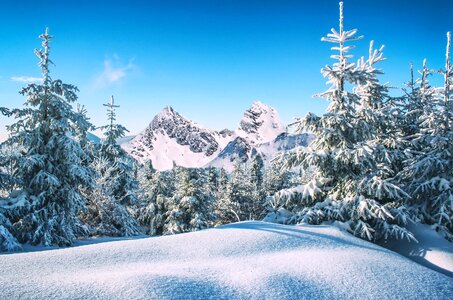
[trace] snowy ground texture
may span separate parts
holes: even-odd
[[[0,299],[6,299],[453,299],[453,278],[424,267],[394,252],[351,236],[331,226],[289,226],[260,222],[243,222],[208,230],[171,236],[115,241],[80,246],[71,248],[0,255]]]

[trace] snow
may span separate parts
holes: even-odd
[[[62,249],[0,255],[0,282],[2,299],[209,299],[400,299],[453,299],[453,279],[418,264],[394,252],[351,236],[332,226],[290,226],[259,222],[241,222],[212,229],[179,235],[114,241]]]
[[[289,135],[285,133],[280,133],[274,140],[261,144],[250,144],[249,139],[243,139],[250,149],[241,149],[249,160],[255,153],[260,154],[263,159],[265,165],[269,165],[272,159],[274,159],[277,154],[284,152],[293,151],[298,148],[302,149],[310,144],[314,137],[313,135],[304,133]],[[231,173],[234,170],[237,158],[237,153],[225,153],[228,149],[224,147],[214,160],[210,161],[205,167],[211,167],[222,168]],[[241,151],[237,146],[234,150]]]
[[[285,131],[285,127],[279,118],[277,111],[273,108],[259,101],[255,101],[250,109],[245,112],[243,117],[237,130],[238,135],[248,140],[252,144],[261,144],[273,141],[277,136]],[[254,120],[254,115],[259,116]]]
[[[414,235],[418,242],[418,243],[396,240],[389,240],[383,244],[383,246],[399,253],[421,264],[453,277],[453,243],[447,241],[439,234],[429,227],[431,226],[424,224],[417,223],[415,224],[408,224],[408,228]]]
[[[157,131],[155,134],[155,140],[153,149],[146,147],[142,147],[143,149],[144,158],[137,157],[143,164],[147,160],[151,160],[155,169],[160,171],[172,169],[174,161],[178,166],[189,167],[194,167],[194,168],[206,165],[212,158],[216,156],[220,149],[215,152],[212,156],[207,156],[202,152],[197,153],[190,150],[189,145],[181,145],[177,143],[175,139],[169,137],[167,134]],[[126,152],[132,152],[131,148],[141,142],[139,137],[133,140],[129,143],[125,143],[121,145]]]
[[[171,169],[174,161],[177,165],[185,167],[204,167],[209,166],[222,167],[230,171],[234,168],[234,162],[229,158],[218,157],[226,147],[238,137],[245,139],[250,149],[254,147],[268,161],[279,151],[283,148],[296,143],[296,139],[290,137],[278,139],[278,137],[285,133],[285,127],[280,120],[277,111],[273,108],[259,101],[255,101],[250,108],[244,114],[236,131],[232,131],[228,134],[206,128],[197,123],[185,118],[170,107],[165,108],[153,118],[152,124],[167,124],[171,123],[176,127],[186,126],[187,140],[193,134],[212,136],[219,148],[210,155],[202,152],[194,152],[189,146],[176,142],[176,138],[168,136],[160,127],[156,129],[151,125],[134,138],[120,140],[121,147],[143,164],[146,160],[151,160],[155,169],[162,171]],[[143,142],[149,130],[153,131],[152,147]],[[247,153],[248,158],[252,155]]]

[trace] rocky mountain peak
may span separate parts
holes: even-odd
[[[247,139],[251,144],[260,144],[272,141],[280,134],[286,130],[280,120],[277,111],[273,108],[259,101],[255,101],[252,105],[250,109],[246,110],[239,124],[237,131],[238,135]]]

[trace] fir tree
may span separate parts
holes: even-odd
[[[125,127],[121,125],[116,123],[116,108],[119,108],[120,106],[114,104],[114,98],[112,95],[109,102],[102,105],[107,107],[107,117],[109,124],[100,127],[104,132],[105,137],[105,141],[103,144],[107,147],[116,148],[117,142],[116,144],[117,139],[125,136],[128,131]],[[111,149],[111,153],[109,154],[115,155],[115,149]]]
[[[216,201],[215,208],[219,224],[224,224],[253,219],[253,209],[254,204],[253,193],[253,186],[251,180],[250,174],[247,169],[245,163],[237,162],[234,170],[230,177],[226,187],[219,197]]]
[[[285,164],[286,159],[288,154],[280,156],[270,162],[270,164],[266,167],[264,171],[263,182],[264,189],[267,196],[273,196],[278,192],[284,189],[291,187],[290,178],[291,180],[291,173],[289,169]]]
[[[117,172],[118,168],[115,163],[111,163],[108,159],[101,157],[96,157],[91,164],[95,172],[95,187],[86,193],[87,203],[87,209],[82,212],[81,217],[82,221],[89,227],[89,234],[93,236],[131,236],[139,234],[138,224],[126,207],[119,202],[117,198],[113,195],[118,178],[122,174]]]
[[[152,166],[152,164],[149,160],[139,172],[140,192],[141,205],[136,213],[137,219],[145,229],[146,233],[153,235],[160,235],[164,234],[164,227],[167,220],[168,212],[171,208],[172,201],[171,199],[175,191],[174,183],[175,179],[173,171],[156,172]]]
[[[166,221],[164,234],[172,234],[203,229],[208,227],[210,220],[210,208],[212,199],[209,198],[206,193],[206,178],[203,171],[192,168],[186,168],[178,167],[176,171],[176,189],[175,194],[172,199],[171,209],[168,212],[168,216]]]
[[[91,172],[82,164],[86,156],[80,144],[73,138],[91,125],[84,115],[74,111],[71,104],[77,101],[77,87],[51,78],[49,68],[52,63],[49,56],[51,37],[46,29],[45,33],[41,35],[43,50],[34,50],[40,60],[39,64],[42,75],[42,84],[30,84],[20,92],[26,97],[25,108],[11,110],[10,114],[19,120],[14,124],[8,127],[11,135],[9,142],[24,148],[24,156],[20,163],[20,170],[19,174],[25,190],[28,194],[30,205],[29,210],[20,220],[13,224],[16,235],[21,242],[25,243],[62,246],[71,245],[75,238],[86,233],[85,227],[80,224],[78,217],[79,212],[85,208],[85,200],[79,188],[89,188],[92,183]]]
[[[3,142],[5,143],[0,144],[0,196],[6,196],[16,188],[19,188],[19,162],[22,158],[23,154],[23,148],[19,147],[8,142]]]
[[[252,201],[250,211],[251,219],[257,220],[261,220],[265,215],[264,203],[266,198],[266,194],[265,192],[263,183],[264,179],[264,163],[262,158],[260,154],[257,154],[252,160],[250,168],[250,176],[252,187]]]
[[[453,94],[452,90],[453,82],[453,73],[450,60],[450,33],[447,33],[447,41],[445,70],[440,71],[444,78],[444,86],[438,89],[430,87],[426,78],[431,73],[426,67],[426,62],[424,62],[424,68],[421,74],[419,97],[424,106],[418,122],[420,127],[419,133],[411,139],[412,145],[408,151],[409,155],[403,175],[412,198],[408,203],[415,219],[431,225],[449,240],[453,240],[453,209],[452,205],[453,195],[452,189],[453,183],[453,171],[452,167],[453,155],[453,130],[452,126],[453,122],[452,112]]]
[[[138,224],[134,219],[132,213],[132,209],[127,210],[131,204],[137,205],[137,198],[136,193],[137,187],[137,183],[134,178],[133,161],[121,147],[115,143],[118,137],[122,137],[126,130],[123,126],[115,123],[116,119],[115,108],[120,107],[114,104],[113,95],[110,102],[106,104],[109,124],[99,128],[104,129],[106,138],[99,146],[98,154],[94,155],[91,165],[97,174],[94,176],[96,183],[95,188],[86,192],[86,196],[88,200],[87,211],[82,214],[83,221],[90,226],[90,234],[94,235],[117,236],[127,236],[139,234]]]
[[[136,205],[138,200],[136,193],[138,186],[135,176],[134,161],[117,143],[117,139],[123,137],[127,131],[125,127],[116,123],[116,110],[119,106],[114,104],[114,99],[112,95],[109,102],[103,105],[107,107],[107,111],[108,125],[98,127],[104,131],[105,139],[100,145],[99,156],[108,160],[108,161],[116,166],[116,171],[112,173],[116,182],[112,187],[113,191],[112,195],[123,205]]]
[[[353,46],[346,46],[347,42],[357,40],[362,37],[355,37],[357,30],[345,31],[343,27],[343,3],[340,1],[340,19],[339,32],[332,28],[332,33],[321,40],[338,44],[331,49],[339,52],[331,56],[338,61],[322,69],[322,73],[332,86],[325,92],[318,95],[330,101],[326,114],[321,117],[310,114],[304,119],[295,123],[298,131],[307,130],[312,132],[317,136],[306,151],[290,157],[289,166],[301,165],[307,169],[312,168],[314,175],[312,180],[297,191],[302,195],[302,205],[306,207],[294,217],[294,221],[318,224],[324,221],[337,220],[345,222],[346,228],[353,234],[369,240],[375,240],[392,236],[413,239],[412,234],[398,225],[404,225],[405,219],[404,211],[397,209],[406,194],[391,181],[390,174],[381,169],[383,160],[381,156],[386,156],[387,149],[378,144],[388,129],[381,127],[386,116],[374,114],[382,109],[387,87],[380,84],[375,76],[381,72],[374,68],[374,64],[382,59],[381,51],[370,50],[369,60],[362,59],[357,65],[348,61],[352,56],[347,53]],[[351,86],[356,87],[351,91],[347,88]]]
[[[5,251],[12,251],[21,249],[21,245],[13,235],[11,232],[12,232],[12,224],[9,219],[6,215],[5,209],[2,205],[1,200],[0,201],[0,252]]]

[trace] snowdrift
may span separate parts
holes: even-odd
[[[290,226],[259,222],[242,222],[203,231],[170,236],[115,241],[86,245],[70,248],[0,255],[0,273],[1,299],[306,299],[453,299],[453,279],[416,263],[394,252],[351,236],[331,226]]]

